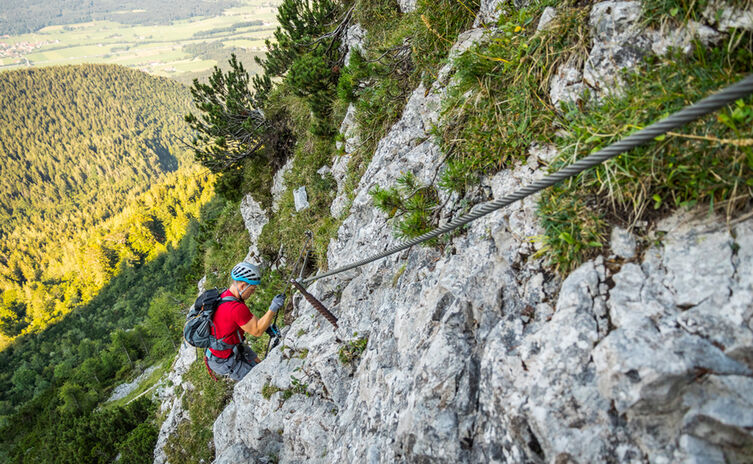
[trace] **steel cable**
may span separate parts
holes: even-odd
[[[753,73],[738,82],[641,130],[543,178],[528,185],[513,193],[473,208],[471,212],[455,219],[449,223],[432,231],[393,247],[373,256],[306,279],[301,282],[307,283],[356,268],[401,251],[453,230],[490,213],[536,193],[561,181],[567,179],[632,149],[647,143],[671,130],[691,122],[728,104],[753,93]]]

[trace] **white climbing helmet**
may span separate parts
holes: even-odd
[[[244,261],[239,263],[232,269],[231,276],[233,280],[246,282],[251,285],[260,285],[261,281],[261,272],[258,266]]]

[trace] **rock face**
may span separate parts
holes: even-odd
[[[189,369],[192,363],[197,360],[196,349],[186,344],[182,344],[175,360],[166,378],[162,379],[152,398],[160,403],[160,414],[168,414],[161,426],[154,452],[154,464],[164,464],[169,463],[164,448],[170,435],[177,430],[178,425],[182,422],[189,419],[188,414],[182,407],[182,395],[176,395],[176,389],[180,386],[185,391],[194,388],[189,382],[184,383],[182,377]],[[198,284],[198,294],[204,293],[206,276]]]
[[[143,371],[138,377],[131,382],[122,384],[117,386],[113,391],[110,397],[105,401],[108,402],[116,401],[126,397],[132,392],[146,379],[156,370],[157,366],[151,366]]]
[[[257,246],[257,242],[264,226],[268,221],[267,215],[259,203],[254,200],[249,193],[242,200],[240,206],[240,211],[244,221],[246,229],[248,230],[250,237],[250,244],[248,254],[244,260],[251,262],[258,262],[260,254]]]
[[[369,462],[511,462],[554,463],[595,462],[749,462],[753,457],[753,232],[753,218],[727,228],[720,218],[678,213],[657,225],[657,241],[642,251],[628,231],[615,229],[608,254],[587,262],[561,281],[537,258],[534,237],[543,233],[535,213],[537,197],[531,197],[474,221],[441,250],[418,247],[312,284],[308,289],[339,318],[337,331],[303,299],[297,296],[293,323],[284,329],[282,344],[235,387],[232,401],[213,425],[218,462]],[[373,207],[368,191],[375,185],[390,185],[407,170],[423,181],[430,180],[443,154],[429,136],[452,73],[448,65],[431,88],[419,87],[411,96],[400,119],[380,143],[355,192],[350,210],[327,253],[330,268],[353,262],[398,243],[383,215]],[[645,38],[635,26],[641,6],[635,2],[606,2],[594,5],[590,23],[595,32],[615,39],[603,49],[611,55]],[[490,197],[498,198],[544,175],[555,149],[532,146],[527,161],[483,181]],[[483,37],[478,29],[461,35],[454,53]],[[594,58],[590,77],[602,71]],[[604,15],[619,19],[611,25],[601,21]]]
[[[345,54],[344,61],[344,65],[348,66],[350,63],[351,54],[355,51],[362,51],[363,45],[365,38],[366,30],[362,28],[360,24],[355,24],[347,28],[341,48]]]
[[[416,7],[416,0],[398,0],[398,4],[400,8],[403,13],[409,13],[415,11]]]
[[[285,165],[275,173],[273,180],[273,184],[270,190],[272,194],[273,198],[273,203],[272,208],[276,213],[279,209],[279,202],[286,188],[284,180],[284,175],[292,168],[293,162],[292,158],[287,161]]]
[[[576,55],[554,73],[551,83],[550,97],[555,106],[564,101],[575,101],[582,97],[586,87],[590,90],[592,97],[598,98],[620,91],[622,86],[621,71],[632,68],[639,64],[644,56],[650,53],[663,55],[674,49],[687,54],[693,52],[692,43],[696,40],[707,47],[718,45],[722,38],[721,33],[731,28],[742,30],[753,30],[753,12],[737,9],[718,1],[706,7],[703,13],[704,23],[690,20],[686,26],[675,28],[662,25],[659,31],[647,28],[642,17],[642,3],[638,1],[605,1],[593,5],[589,17],[591,47],[584,64]],[[539,29],[543,28],[553,18],[551,9],[547,9],[541,17]]]

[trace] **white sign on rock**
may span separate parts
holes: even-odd
[[[309,204],[306,191],[305,186],[302,186],[297,189],[293,191],[294,197],[294,202],[296,211],[300,211],[309,207]]]

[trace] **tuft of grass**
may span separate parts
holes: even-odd
[[[588,8],[560,7],[558,14],[545,30],[535,32],[538,16],[552,2],[539,2],[531,6],[503,14],[499,21],[499,31],[487,37],[484,42],[472,47],[455,60],[457,84],[452,87],[444,106],[440,126],[433,132],[449,159],[438,183],[443,189],[460,193],[478,182],[480,175],[493,173],[525,158],[532,142],[549,143],[558,114],[548,100],[548,92],[551,73],[567,60],[583,61],[587,55],[588,32],[587,27]]]
[[[404,273],[407,267],[407,263],[404,263],[398,270],[393,277],[392,282],[392,287],[395,287],[400,278]]]
[[[345,344],[339,349],[339,359],[342,364],[351,364],[358,360],[367,347],[368,341],[368,337],[364,337],[343,343]]]
[[[273,394],[278,393],[276,392],[282,391],[282,389],[268,382],[262,387],[261,393],[263,398],[267,400],[269,400]]]
[[[587,201],[582,196],[573,196],[571,191],[561,186],[555,186],[543,192],[539,205],[538,214],[541,218],[541,223],[546,235],[542,239],[544,246],[536,256],[547,256],[550,264],[556,271],[562,274],[567,274],[587,259],[591,258],[600,252],[604,245],[608,231],[608,225],[601,214],[592,210]]]
[[[580,175],[541,197],[539,214],[546,229],[544,244],[551,263],[561,271],[569,271],[589,257],[593,249],[605,245],[607,225],[599,218],[629,224],[667,214],[678,208],[705,204],[711,209],[722,209],[729,219],[753,199],[753,99],[749,97],[666,136],[659,137],[656,142],[630,151]],[[575,105],[565,106],[565,130],[557,141],[561,152],[550,168],[555,170],[616,141],[738,80],[748,73],[753,59],[753,34],[747,33],[743,37],[732,35],[727,46],[707,50],[698,44],[692,56],[648,57],[640,67],[624,75],[625,86],[622,92],[588,104],[581,108]],[[564,238],[563,231],[569,233],[574,244]]]
[[[299,394],[307,396],[311,396],[311,392],[308,391],[308,384],[304,383],[299,379],[294,376],[291,376],[291,384],[290,388],[284,389],[277,386],[273,385],[268,382],[262,387],[261,395],[268,400],[277,392],[281,392],[281,405],[295,394]]]

